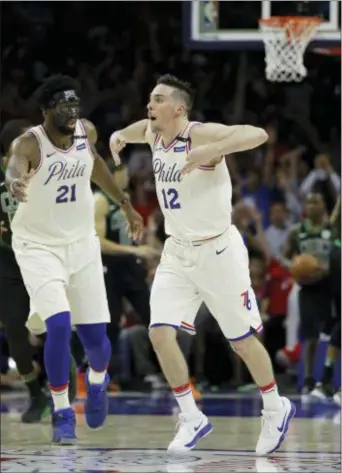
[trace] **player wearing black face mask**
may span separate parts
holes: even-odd
[[[47,415],[50,415],[49,401],[45,393],[46,377],[44,368],[43,349],[44,336],[34,337],[35,347],[30,344],[28,331],[25,325],[30,311],[30,301],[12,247],[12,239],[11,222],[17,210],[19,203],[11,194],[10,190],[5,186],[5,173],[9,157],[12,151],[13,144],[17,138],[32,127],[31,123],[22,119],[16,119],[8,122],[2,128],[0,135],[1,154],[0,161],[0,323],[5,331],[10,353],[16,363],[18,371],[28,390],[30,398],[29,406],[22,415],[21,419],[23,423],[33,423],[38,422]],[[69,390],[71,403],[76,395],[76,367],[73,359],[70,368],[70,386]],[[41,371],[39,375],[34,366],[33,360],[37,361]]]
[[[63,145],[64,139],[66,148],[70,146],[70,138],[75,132],[76,123],[80,116],[80,100],[77,82],[70,77],[58,75],[43,84],[39,91],[39,95],[37,98],[39,105],[42,110],[44,118],[44,128],[52,142],[57,141]]]

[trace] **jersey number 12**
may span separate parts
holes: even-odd
[[[180,209],[181,207],[180,203],[178,201],[179,196],[177,190],[173,188],[169,188],[168,190],[162,189],[163,200],[165,209]]]
[[[56,203],[63,203],[72,202],[76,201],[76,184],[74,184],[69,187],[70,186],[64,185],[62,186],[57,189],[58,194],[56,198]]]

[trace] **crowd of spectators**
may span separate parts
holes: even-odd
[[[303,216],[303,199],[313,189],[319,189],[324,195],[328,212],[332,211],[340,189],[340,63],[338,59],[308,53],[307,62],[309,77],[301,83],[283,85],[268,83],[264,76],[264,53],[260,51],[192,51],[183,44],[181,32],[182,20],[180,2],[126,2],[124,8],[121,3],[101,2],[101,9],[95,2],[68,2],[61,4],[53,2],[4,2],[1,6],[2,37],[1,50],[1,94],[0,103],[1,125],[11,118],[27,118],[36,125],[41,119],[33,94],[44,78],[54,73],[65,73],[77,78],[81,84],[84,116],[94,122],[99,132],[98,150],[111,163],[107,141],[111,133],[131,122],[145,117],[149,93],[159,75],[169,72],[193,83],[197,90],[192,119],[221,122],[227,124],[247,123],[264,127],[270,136],[267,144],[258,149],[225,157],[233,183],[233,220],[244,237],[249,251],[252,283],[267,327],[265,337],[269,349],[274,352],[285,342],[283,325],[286,315],[287,297],[292,285],[290,274],[278,263],[291,226]],[[122,157],[129,174],[131,196],[138,211],[143,215],[146,225],[145,243],[160,252],[164,243],[163,220],[156,199],[150,152],[146,146],[127,146]],[[147,257],[147,280],[152,282],[158,259]],[[195,361],[193,370],[205,378],[203,366]],[[210,336],[219,337],[213,323],[206,342],[210,349]],[[123,326],[129,327],[129,308],[121,321]],[[212,378],[227,378],[227,374],[218,375],[210,368]]]

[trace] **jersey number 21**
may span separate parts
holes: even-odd
[[[63,203],[72,202],[76,201],[76,184],[74,184],[70,186],[65,185],[61,186],[56,190],[58,194],[56,198],[56,203]]]

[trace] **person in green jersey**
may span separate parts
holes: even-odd
[[[303,341],[304,353],[305,378],[302,393],[302,400],[307,401],[315,386],[314,369],[317,345],[321,334],[330,335],[335,321],[332,301],[331,286],[331,257],[335,236],[335,232],[328,217],[323,196],[319,193],[311,193],[306,196],[305,207],[305,218],[291,230],[284,252],[285,262],[290,267],[292,257],[301,254],[310,254],[316,257],[320,263],[320,268],[314,278],[307,278],[298,282],[301,286],[299,294],[300,322],[300,334]]]
[[[29,392],[30,400],[28,408],[22,415],[21,419],[23,423],[33,423],[39,421],[50,414],[49,401],[45,393],[46,376],[45,375],[42,346],[45,336],[33,337],[36,348],[29,342],[29,334],[25,324],[27,320],[30,308],[29,298],[17,263],[12,248],[12,242],[11,221],[18,206],[18,202],[13,197],[5,185],[5,171],[7,163],[7,157],[10,153],[11,146],[14,140],[32,126],[29,121],[22,119],[15,119],[7,122],[0,133],[1,156],[0,169],[0,320],[5,331],[11,355],[16,363],[19,372]],[[76,367],[73,360],[70,370],[70,397],[74,400],[76,393]],[[34,366],[35,359],[42,370],[39,376]]]
[[[341,202],[339,197],[337,202],[330,218],[331,223],[336,232],[336,236],[331,254],[331,285],[332,295],[334,299],[337,312],[336,322],[332,332],[329,344],[327,349],[323,373],[312,394],[313,396],[323,400],[332,398],[339,405],[341,405],[341,389],[335,390],[333,384],[333,379],[335,366],[341,354]]]
[[[107,296],[111,317],[111,323],[106,328],[113,347],[112,359],[108,370],[110,374],[114,375],[118,358],[116,349],[120,327],[120,322],[123,312],[123,298],[127,299],[133,308],[141,323],[147,328],[150,322],[150,291],[146,279],[148,262],[154,259],[159,259],[160,255],[158,251],[147,245],[134,245],[132,240],[128,233],[126,219],[119,206],[115,203],[102,191],[96,191],[94,195],[95,201],[95,226],[100,239]],[[118,186],[126,193],[129,181],[128,169],[122,165],[115,169],[113,176]],[[148,376],[155,373],[150,362],[144,364],[150,368],[144,373]],[[141,353],[141,359],[148,359],[149,353]],[[146,346],[149,350],[149,342]]]

